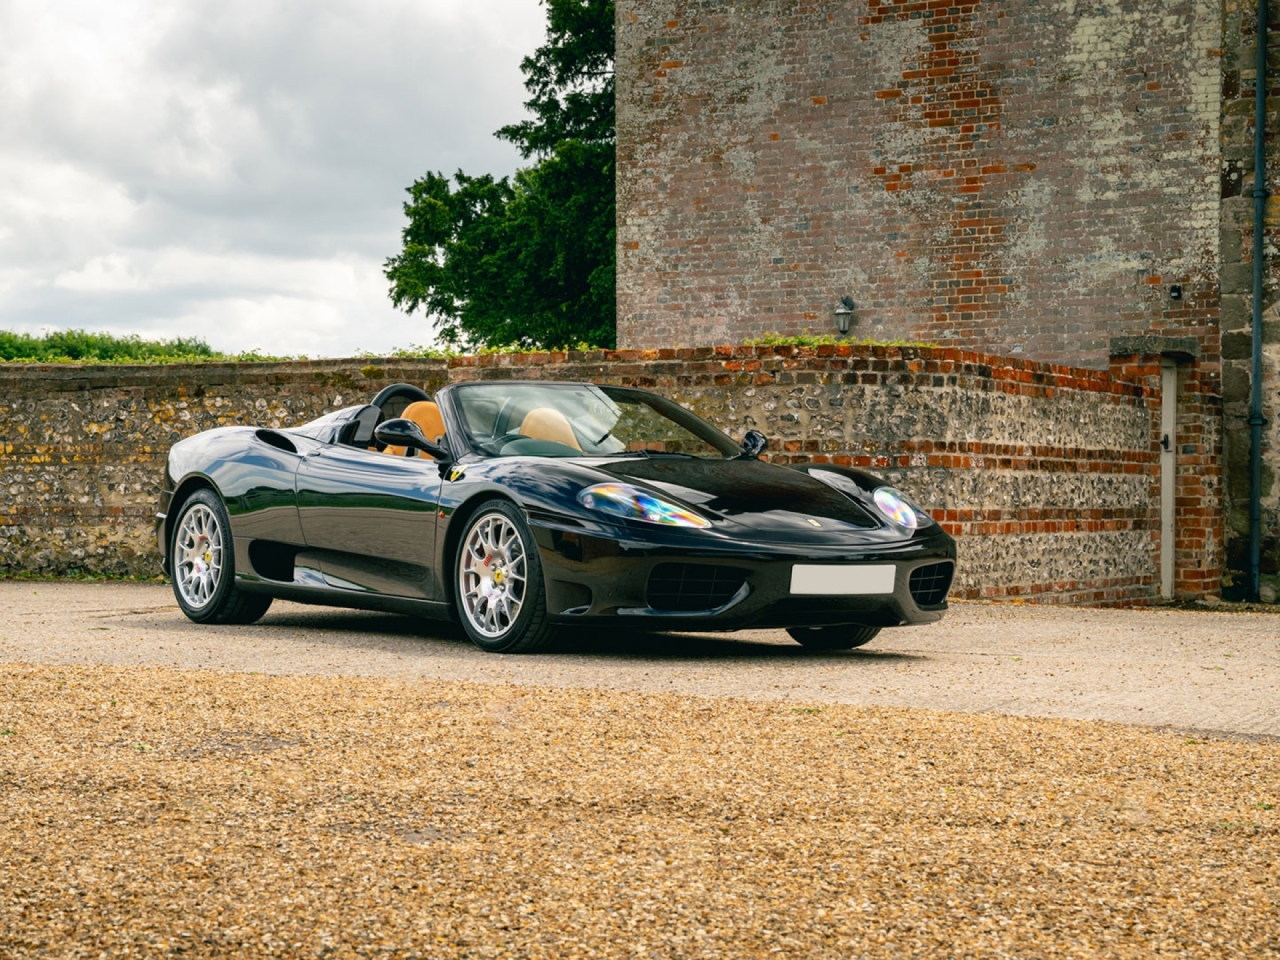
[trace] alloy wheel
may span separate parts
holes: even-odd
[[[517,620],[525,599],[527,583],[527,561],[525,545],[519,531],[509,518],[499,512],[484,514],[470,529],[460,554],[459,581],[463,612],[472,628],[486,638],[498,638],[507,633]]]
[[[222,530],[217,517],[205,503],[195,503],[184,514],[175,538],[176,562],[174,566],[174,579],[181,596],[192,608],[199,609],[208,604],[217,590],[222,576],[224,543]]]

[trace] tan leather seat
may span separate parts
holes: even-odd
[[[437,443],[445,434],[445,426],[437,404],[430,401],[417,401],[406,406],[401,416],[412,421],[418,425],[427,439]],[[408,452],[406,447],[399,446],[387,446],[382,453],[403,457]],[[421,456],[428,459],[434,459],[422,451]]]
[[[534,408],[526,414],[517,432],[529,438],[562,443],[580,451],[581,446],[569,422],[563,413],[553,408]]]

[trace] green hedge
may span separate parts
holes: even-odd
[[[289,359],[265,355],[254,351],[235,354],[226,354],[212,349],[205,341],[194,337],[185,337],[168,340],[146,340],[137,335],[119,336],[76,329],[51,332],[40,336],[0,330],[0,362],[55,363],[178,363],[210,361],[243,361]]]

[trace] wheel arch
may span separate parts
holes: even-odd
[[[165,555],[166,567],[172,567],[172,547],[174,522],[187,501],[199,489],[211,489],[225,502],[220,490],[210,478],[202,474],[193,474],[183,479],[176,488],[165,515]],[[165,571],[172,574],[172,569]]]

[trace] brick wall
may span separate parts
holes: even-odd
[[[627,347],[732,342],[766,333],[830,332],[837,299],[852,296],[854,336],[916,340],[1103,369],[1112,337],[1153,335],[1196,340],[1199,359],[1184,375],[1178,451],[1181,560],[1215,578],[1225,565],[1239,571],[1247,542],[1247,429],[1253,5],[1245,0],[968,0],[854,0],[795,4],[772,0],[741,4],[703,0],[618,0],[618,342]],[[1269,245],[1266,352],[1265,571],[1274,574],[1280,555],[1280,421],[1280,306],[1275,305],[1280,268]],[[1224,487],[1231,540],[1224,555],[1222,536]],[[1280,201],[1271,198],[1268,230],[1280,216]]]
[[[447,380],[518,378],[583,379],[650,387],[689,406],[736,437],[755,427],[771,437],[770,456],[779,461],[817,460],[871,467],[918,498],[959,538],[961,563],[955,595],[1101,603],[1148,602],[1158,592],[1158,360],[1141,354],[1118,359],[1114,372],[1059,366],[953,350],[840,346],[809,349],[739,347],[464,357],[448,361],[335,361],[147,367],[2,366],[0,400],[0,484],[5,492],[0,520],[0,571],[152,573],[156,566],[149,530],[166,448],[180,436],[231,422],[288,425],[363,399],[397,379],[436,387]],[[1190,525],[1206,496],[1186,488],[1179,506],[1201,546],[1180,552],[1178,590],[1188,596],[1215,592],[1216,572],[1204,560],[1220,553],[1214,508]],[[1179,442],[1198,440],[1184,430]]]
[[[1195,336],[1203,342],[1203,373],[1212,380],[1218,358],[1218,150],[1221,0],[1136,0],[1082,4],[1069,0],[943,0],[732,4],[710,0],[618,0],[619,343],[634,347],[729,342],[770,331],[830,330],[835,302],[846,294],[856,302],[855,335],[900,338],[1105,367],[1109,336],[1150,332]]]
[[[1205,375],[1204,369],[1185,352],[1197,349],[1194,338],[1139,337],[1135,338],[1112,338],[1110,372],[1119,379],[1143,385],[1153,397],[1160,395],[1162,353],[1174,352],[1182,360],[1177,366],[1178,398],[1174,434],[1169,438],[1175,452],[1176,486],[1174,496],[1175,532],[1174,563],[1174,596],[1188,597],[1218,594],[1224,567],[1224,532],[1222,501],[1223,466],[1220,455],[1222,415],[1216,377]],[[1151,442],[1158,448],[1161,441],[1160,419],[1157,413],[1151,420]],[[1160,480],[1157,472],[1152,497],[1159,497]]]

